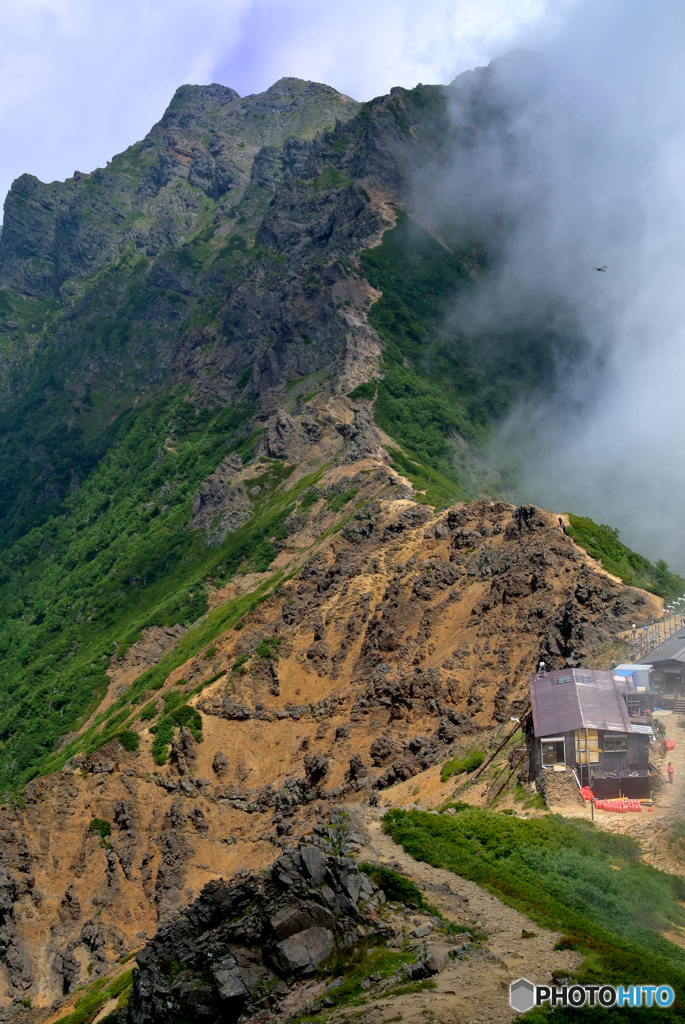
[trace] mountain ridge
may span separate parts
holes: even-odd
[[[0,965],[12,1014],[23,997],[46,1007],[93,976],[96,982],[189,905],[210,876],[265,864],[340,800],[376,802],[381,792],[470,749],[524,706],[527,676],[542,658],[551,666],[625,658],[624,630],[661,614],[660,599],[614,580],[562,531],[555,515],[512,500],[515,480],[487,459],[492,427],[516,399],[553,381],[559,335],[548,324],[512,335],[474,334],[453,313],[496,258],[496,240],[461,236],[452,223],[418,223],[416,182],[468,149],[477,133],[508,125],[498,94],[489,98],[481,92],[426,85],[357,104],[326,86],[286,78],[255,98],[217,86],[179,88],[160,123],[104,169],[49,186],[20,183],[8,198],[9,222],[0,239],[0,817],[7,899],[0,909]]]

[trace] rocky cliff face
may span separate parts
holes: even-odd
[[[283,852],[263,876],[248,872],[228,883],[209,883],[182,921],[158,934],[138,957],[139,968],[126,1016],[130,1022],[183,1021],[191,1014],[197,1019],[214,1019],[218,1013],[226,1020],[237,1020],[248,1008],[250,1015],[276,1009],[294,981],[313,977],[321,963],[329,958],[337,945],[345,948],[378,932],[373,912],[378,909],[377,888],[352,859],[342,855],[344,836],[336,854],[332,840],[337,829],[319,826],[322,837]],[[172,975],[167,965],[178,964]]]
[[[161,120],[144,139],[91,173],[76,172],[69,181],[44,184],[28,173],[15,181],[7,197],[0,249],[0,284],[34,296],[57,294],[67,281],[73,282],[66,292],[78,290],[76,284],[111,262],[129,246],[149,256],[158,256],[165,247],[182,243],[197,227],[202,215],[210,209],[205,200],[222,201],[217,221],[243,199],[250,184],[252,205],[267,204],[283,171],[282,162],[291,163],[299,145],[322,129],[353,116],[358,104],[327,86],[284,78],[263,94],[241,98],[234,90],[218,85],[180,87]],[[290,141],[281,157],[285,139]]]

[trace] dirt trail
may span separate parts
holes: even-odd
[[[360,858],[398,864],[402,872],[419,886],[431,885],[426,895],[448,920],[460,925],[477,928],[488,936],[487,947],[474,952],[463,959],[448,959],[446,968],[435,978],[437,989],[409,995],[384,998],[369,1006],[354,1019],[370,1023],[395,1018],[400,1014],[404,1022],[431,1020],[459,1024],[505,1024],[518,1016],[508,1005],[509,983],[524,975],[538,984],[552,981],[552,972],[569,972],[580,964],[582,957],[575,952],[554,950],[561,933],[545,931],[525,916],[510,908],[475,884],[452,873],[413,860],[382,829],[380,811],[368,808],[365,812],[365,827],[369,845],[359,853]],[[441,932],[435,932],[428,941],[430,946],[447,953],[450,948]],[[533,938],[522,939],[523,930],[536,934]],[[450,891],[436,892],[435,887],[446,885]]]

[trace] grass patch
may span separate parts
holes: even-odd
[[[186,703],[177,704],[179,700],[183,700],[182,695],[173,692],[165,697],[165,711],[167,707],[171,709],[160,720],[157,725],[151,727],[150,731],[154,736],[151,748],[151,753],[156,764],[161,765],[165,763],[168,755],[168,747],[176,730],[184,726],[188,728],[197,742],[202,742],[202,717],[198,711]]]
[[[143,707],[139,715],[140,721],[151,721],[157,716],[158,710],[158,706],[157,701],[151,700]]]
[[[546,805],[541,794],[537,792],[530,794],[517,782],[514,789],[514,797],[515,801],[523,804],[523,810],[534,809],[544,810]]]
[[[396,872],[382,865],[375,865],[365,862],[360,865],[360,869],[376,882],[380,886],[389,900],[402,903],[410,907],[418,909],[424,906],[423,894],[413,882]]]
[[[483,763],[485,756],[482,751],[474,751],[462,758],[455,758],[448,761],[443,764],[441,770],[441,779],[443,783],[453,776],[465,772],[469,773],[475,771]]]
[[[126,1004],[133,980],[133,970],[124,973],[108,984],[106,979],[99,979],[95,982],[81,995],[77,998],[73,1011],[65,1017],[59,1019],[60,1024],[89,1024],[94,1018],[105,1003],[112,999],[118,999],[116,1010],[120,1009]],[[103,1019],[108,1021],[111,1015]]]
[[[301,513],[305,513],[309,511],[313,505],[317,503],[321,495],[314,489],[310,487],[303,495],[299,504],[298,509]]]
[[[578,973],[580,982],[652,983],[672,984],[677,994],[676,1005],[663,1019],[682,1020],[685,995],[685,951],[664,938],[659,931],[685,925],[685,910],[680,904],[685,897],[685,879],[660,872],[639,862],[640,846],[628,837],[604,833],[588,822],[568,820],[552,815],[526,820],[471,807],[454,816],[429,814],[421,811],[390,810],[384,817],[384,829],[413,857],[475,881],[543,927],[560,931],[586,958]]]
[[[470,500],[467,492],[457,483],[443,475],[439,471],[419,462],[398,449],[389,446],[388,451],[392,458],[394,468],[402,475],[409,479],[415,490],[415,497],[418,502],[438,508],[452,506],[457,500]]]
[[[399,986],[392,990],[392,995],[397,995],[397,996],[413,994],[423,991],[435,989],[437,987],[435,982],[429,979],[425,979],[421,981],[412,982]]]
[[[353,488],[341,493],[334,493],[329,496],[326,503],[333,512],[337,512],[344,507],[344,505],[353,499],[358,492],[358,489]]]
[[[569,514],[570,527],[566,530],[574,541],[586,550],[594,558],[602,561],[603,568],[622,579],[626,585],[640,587],[668,600],[685,593],[685,578],[670,571],[666,562],[661,559],[654,565],[645,557],[633,551],[621,542],[619,530],[605,524],[598,525],[589,518]]]
[[[353,1004],[367,1000],[368,996],[361,983],[371,975],[380,975],[382,979],[392,977],[405,964],[412,964],[416,957],[405,950],[389,950],[385,944],[375,946],[363,941],[351,950],[340,950],[334,953],[330,959],[319,971],[322,976],[331,975],[335,978],[344,978],[343,983],[325,995],[334,1003],[334,1007]]]

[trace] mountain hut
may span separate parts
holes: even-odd
[[[530,677],[531,711],[528,739],[530,779],[539,778],[542,772],[573,770],[580,785],[590,785],[597,798],[618,798],[645,799],[650,797],[649,767],[650,743],[654,736],[650,718],[630,713],[628,699],[635,694],[634,677],[581,668],[570,668]]]
[[[649,684],[655,706],[674,709],[685,713],[685,628],[679,630],[665,640],[646,656],[635,663],[635,668],[650,666]]]

